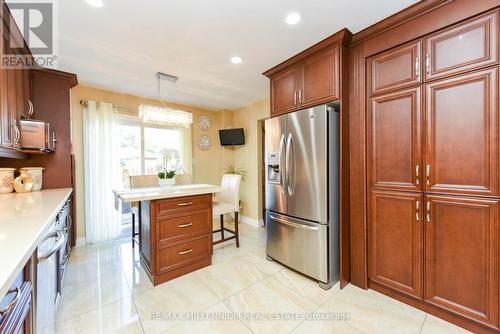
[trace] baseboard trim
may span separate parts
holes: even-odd
[[[239,218],[241,222],[249,225],[253,227],[258,228],[263,225],[263,220],[261,219],[256,219],[246,216],[241,215]]]
[[[79,237],[76,239],[76,243],[75,247],[84,246],[86,243],[86,238],[84,237]]]

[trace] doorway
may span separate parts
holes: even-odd
[[[262,226],[266,226],[265,216],[266,218],[265,209],[266,207],[265,202],[266,194],[265,170],[266,166],[265,165],[265,120],[258,120],[258,128],[259,148],[258,152],[259,174],[259,209],[260,207],[259,214],[259,221],[262,221]]]

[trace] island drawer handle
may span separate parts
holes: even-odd
[[[184,224],[178,225],[179,228],[183,228],[192,226],[194,224],[192,223],[187,223],[189,224]]]
[[[18,301],[19,301],[21,293],[19,288],[14,288],[16,289],[9,290],[7,294],[14,293],[16,293],[16,295],[14,299],[2,310],[0,310],[0,314],[1,316],[5,316],[10,310],[14,308]]]
[[[191,253],[193,250],[194,249],[190,249],[188,250],[179,252],[178,254],[181,255],[183,255]]]
[[[192,202],[187,202],[183,203],[178,203],[178,206],[188,206],[192,204]]]

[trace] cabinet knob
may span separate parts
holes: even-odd
[[[29,116],[33,116],[34,112],[34,107],[32,102],[28,99],[28,107],[29,105],[28,114]]]
[[[426,185],[430,185],[430,165],[427,165],[426,168]]]
[[[294,105],[298,104],[297,103],[297,91],[294,91],[294,98],[293,96],[294,100]]]
[[[430,74],[430,55],[428,52],[426,55],[426,73],[429,74]]]
[[[419,64],[420,61],[418,56],[416,57],[415,66],[415,74],[416,78],[419,78],[420,75]]]
[[[416,185],[419,185],[420,184],[419,173],[419,165],[416,165],[415,170],[415,179]]]
[[[179,255],[183,255],[191,253],[193,250],[194,249],[187,249],[189,250],[182,251],[178,253]]]
[[[417,223],[420,219],[419,218],[420,202],[420,201],[417,200],[416,203],[415,213],[416,217],[416,218]]]
[[[426,204],[426,219],[427,223],[430,223],[431,222],[430,215],[430,204],[429,200]]]
[[[14,122],[12,125],[12,126],[14,130],[14,137],[12,143],[13,146],[16,146],[19,142],[21,134],[19,129],[16,123]]]

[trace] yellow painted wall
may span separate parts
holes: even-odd
[[[192,129],[192,138],[193,170],[194,182],[201,183],[219,184],[225,167],[232,162],[232,151],[220,146],[218,136],[218,130],[229,126],[232,122],[232,111],[213,111],[185,105],[180,105],[164,102],[165,105],[187,111],[192,112],[194,121]],[[83,148],[83,110],[80,104],[80,100],[93,100],[111,103],[116,106],[137,109],[140,104],[158,105],[156,100],[119,93],[87,86],[77,86],[71,90],[72,108],[72,133],[73,151],[75,155],[76,171],[76,194],[77,236],[82,238],[85,234],[84,191]],[[201,133],[208,134],[212,140],[212,148],[208,151],[202,151],[197,148],[196,140]],[[196,124],[198,117],[203,114],[209,116],[213,121],[213,127],[207,131],[200,130]]]
[[[244,204],[242,215],[254,219],[262,219],[262,159],[261,132],[259,124],[270,116],[270,103],[269,99],[265,99],[244,107],[233,112],[232,127],[244,127],[245,139],[245,146],[233,148],[233,160],[236,167],[247,171],[246,180],[242,183],[240,196]]]

